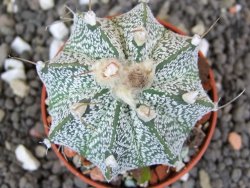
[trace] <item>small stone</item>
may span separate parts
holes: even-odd
[[[74,182],[75,186],[74,187],[76,186],[78,188],[86,188],[89,186],[77,177],[74,177]]]
[[[54,174],[58,174],[62,172],[62,163],[61,165],[60,160],[59,162],[58,160],[54,162],[52,168],[52,173]]]
[[[8,55],[8,45],[4,43],[0,45],[0,68],[1,68],[4,61]]]
[[[2,122],[5,116],[5,114],[4,110],[0,109],[0,122]]]
[[[199,93],[198,91],[191,91],[182,95],[182,98],[186,103],[191,104],[195,103]]]
[[[98,167],[95,167],[95,168],[91,170],[90,174],[90,178],[95,181],[101,181],[101,182],[105,180],[105,179],[101,171]]]
[[[131,177],[127,177],[124,183],[126,187],[136,187],[136,183],[135,182]]]
[[[39,0],[40,7],[44,10],[48,10],[54,7],[54,0]]]
[[[200,1],[203,5],[207,5],[208,4],[208,0],[200,0]]]
[[[177,172],[181,171],[181,168],[182,170],[185,166],[185,165],[182,160],[179,160],[174,164],[175,168],[176,173]]]
[[[11,110],[15,107],[15,105],[13,101],[14,100],[12,100],[8,98],[7,101],[6,99],[4,104],[6,109]]]
[[[210,46],[208,41],[206,41],[208,40],[203,38],[201,41],[199,48],[199,49],[203,54],[205,57],[208,55],[209,47]]]
[[[170,186],[172,187],[170,188],[182,188],[182,186],[181,182],[176,182]]]
[[[55,57],[64,44],[64,42],[60,40],[55,39],[51,42],[50,46],[49,57],[51,59]]]
[[[5,70],[14,69],[24,69],[24,67],[23,62],[20,61],[15,59],[9,58],[5,60],[4,65]]]
[[[68,147],[64,146],[63,149],[63,151],[66,156],[66,157],[70,158],[74,157],[77,153]]]
[[[81,160],[82,162],[81,157],[82,156],[76,155],[72,158],[74,159],[72,160],[75,167],[77,168],[81,167]]]
[[[149,3],[150,0],[139,0],[139,2],[144,3]]]
[[[26,97],[28,95],[30,87],[23,81],[21,80],[16,79],[11,81],[10,82],[10,86],[13,91],[14,94],[22,98]]]
[[[161,7],[157,16],[157,18],[161,19],[162,20],[166,20],[168,18],[168,14],[170,9],[170,2],[169,1],[165,1],[163,5]]]
[[[71,178],[66,178],[68,179],[64,179],[63,186],[62,188],[68,188],[73,187],[73,182]],[[78,179],[79,179],[79,178],[78,177]]]
[[[18,7],[15,1],[16,0],[8,0],[10,1],[5,1],[5,3],[7,6],[7,12],[10,13],[17,13],[18,11]]]
[[[109,0],[102,0],[100,1],[104,4],[107,4],[111,1]]]
[[[235,122],[239,122],[240,123],[244,122],[244,117],[243,119],[246,110],[246,106],[245,105],[241,105],[239,106],[234,108],[233,113],[233,117],[232,117]]]
[[[115,5],[117,6],[113,6],[113,8],[111,8],[108,14],[109,16],[113,16],[118,14],[118,13],[122,11],[122,7],[119,5]]]
[[[49,27],[49,30],[52,35],[55,39],[62,40],[68,36],[69,32],[69,30],[66,25],[62,22],[59,21],[54,23]]]
[[[223,0],[225,1],[220,1],[220,6],[224,8],[228,8],[232,7],[235,3],[237,1],[233,0]]]
[[[36,145],[35,151],[35,155],[40,158],[42,158],[46,156],[47,152],[47,150],[44,146],[38,145],[37,147]]]
[[[183,175],[180,179],[181,181],[186,182],[189,178],[189,173],[187,173]]]
[[[88,168],[92,166],[93,166],[91,162],[85,158],[83,157],[81,157],[81,165],[87,168]]]
[[[9,83],[13,80],[25,80],[26,78],[26,77],[25,73],[23,69],[12,69],[7,71],[3,73],[2,73],[1,77],[5,82]]]
[[[40,7],[39,6],[39,2],[36,0],[31,0],[27,1],[28,4],[30,9],[36,11],[38,11]]]
[[[162,165],[158,165],[155,169],[155,171],[160,181],[164,180],[165,179],[166,179],[169,174],[169,172],[170,168],[168,166]]]
[[[228,141],[234,150],[240,150],[242,146],[242,141],[241,137],[238,133],[234,132],[231,132],[230,134],[229,132]]]
[[[241,169],[237,169],[239,168],[235,169],[234,169],[231,176],[234,182],[238,182],[240,179],[242,175],[242,173]]]
[[[242,5],[238,4],[234,5],[236,6],[230,7],[229,11],[231,14],[235,14],[241,11],[242,9]]]
[[[195,180],[190,178],[190,179],[186,181],[183,185],[183,188],[194,188],[195,186]],[[216,188],[217,188],[217,187],[216,186]]]
[[[26,147],[22,145],[18,145],[15,151],[16,158],[22,163],[22,165],[23,169],[31,171],[37,170],[39,168],[40,164],[40,163],[33,155],[29,150],[25,148]]]
[[[9,16],[6,14],[1,14],[0,17],[0,27],[7,27],[11,28],[14,27],[15,23],[13,19],[12,20],[11,16]]]
[[[199,180],[201,188],[213,188],[211,187],[210,178],[208,174],[205,170],[200,170],[199,173]]]
[[[79,4],[82,5],[88,5],[89,4],[89,0],[79,0]],[[92,5],[97,3],[97,0],[93,0],[91,1]]]
[[[6,140],[4,144],[6,149],[10,151],[11,151],[13,147],[11,143],[7,141]]]
[[[223,188],[224,186],[223,185],[223,181],[220,179],[216,179],[211,182],[212,187],[217,188]]]
[[[204,32],[205,34],[205,26],[203,22],[201,22],[197,24],[193,27],[192,28],[191,30],[193,34],[197,34],[201,36]]]
[[[20,37],[18,35],[13,41],[11,44],[11,48],[20,55],[24,52],[26,51],[29,52],[31,51],[31,46],[25,41]]]

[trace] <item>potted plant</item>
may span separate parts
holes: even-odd
[[[173,26],[162,21],[158,22],[144,0],[129,12],[122,15],[110,18],[97,18],[92,10],[86,13],[74,13],[74,22],[72,34],[58,55],[48,63],[38,62],[36,66],[39,75],[45,86],[42,92],[42,100],[41,105],[43,120],[48,139],[45,140],[47,145],[53,142],[52,147],[57,155],[70,171],[87,183],[96,187],[109,187],[117,175],[127,172],[143,186],[158,187],[166,186],[176,181],[191,169],[198,162],[205,151],[212,137],[216,123],[217,115],[217,96],[213,74],[206,63],[206,59],[198,51],[198,47],[201,40],[200,36],[187,37],[180,31]],[[183,146],[196,124],[210,123],[206,130],[206,135],[200,142],[195,153],[190,161],[184,164],[181,157]],[[93,169],[100,170],[105,182],[94,181],[89,176],[83,173]],[[80,156],[84,164],[77,170],[70,161],[76,155]],[[165,169],[163,174],[157,174],[157,168]],[[206,91],[209,91],[212,101]],[[62,150],[57,149],[62,146]]]

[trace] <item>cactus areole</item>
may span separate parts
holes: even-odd
[[[110,19],[95,17],[94,13],[75,13],[72,33],[61,52],[48,63],[37,63],[37,71],[46,88],[48,96],[48,111],[52,118],[52,123],[48,138],[53,143],[69,147],[83,156],[100,168],[107,181],[109,181],[117,175],[127,170],[158,164],[164,164],[175,167],[178,162],[183,144],[197,121],[204,115],[213,110],[215,105],[210,99],[202,87],[198,67],[198,47],[196,38],[179,35],[163,27],[154,17],[146,2],[144,0],[132,10],[122,15]]]

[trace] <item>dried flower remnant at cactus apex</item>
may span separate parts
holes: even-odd
[[[200,37],[187,37],[176,34],[164,28],[154,17],[145,1],[141,1],[134,9],[122,15],[109,19],[96,17],[93,12],[83,13],[74,13],[74,22],[72,34],[59,55],[43,66],[37,64],[37,70],[39,75],[46,87],[48,96],[48,111],[52,118],[52,123],[49,135],[49,140],[54,143],[68,147],[80,154],[100,168],[105,178],[109,181],[118,174],[127,170],[158,164],[165,164],[171,166],[177,166],[183,144],[196,122],[205,114],[213,110],[215,106],[202,87],[198,72],[198,48]]]

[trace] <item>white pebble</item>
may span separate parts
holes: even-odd
[[[203,54],[205,56],[207,56],[208,55],[209,47],[210,46],[208,41],[206,39],[202,39],[200,44],[199,49]]]
[[[236,4],[236,8],[237,12],[241,11],[242,9],[242,5],[240,4]]]
[[[7,71],[3,73],[2,74],[1,76],[2,80],[3,80],[8,83],[9,83],[13,80],[18,79],[25,80],[26,78],[26,77],[25,73],[23,69],[12,69]]]
[[[24,67],[23,62],[20,61],[15,59],[9,58],[5,60],[4,65],[5,70],[14,69],[24,69]]]
[[[18,79],[14,79],[16,80],[11,80],[10,83],[9,83],[12,90],[14,94],[22,98],[23,98],[28,95],[30,87],[23,81]]]
[[[184,169],[185,165],[181,160],[179,160],[174,164],[176,165],[174,165],[176,169],[175,168],[176,172],[179,172],[183,167]]]
[[[54,58],[60,49],[64,44],[64,42],[59,40],[54,39],[51,43],[50,45],[50,49],[49,54],[50,59]]]
[[[82,5],[88,5],[89,4],[89,0],[79,0],[79,4]],[[92,0],[91,4],[92,2],[92,5],[98,2],[96,1],[98,0]]]
[[[39,168],[40,164],[40,163],[33,155],[29,150],[24,147],[26,146],[20,145],[19,144],[15,151],[15,153],[17,160],[21,162],[22,164],[23,169],[31,171],[37,170]]]
[[[26,51],[30,52],[31,50],[31,46],[25,41],[20,37],[18,35],[13,41],[11,44],[11,48],[20,55],[24,52]]]
[[[114,168],[118,167],[118,164],[114,156],[112,155],[111,155],[105,159],[105,164],[106,166]]]
[[[50,9],[54,7],[54,0],[39,0],[40,7],[44,10],[46,10]]]
[[[189,178],[189,173],[187,173],[183,175],[180,179],[181,181],[186,182]]]
[[[59,21],[58,21],[54,23],[49,27],[49,30],[53,37],[59,40],[61,40],[67,37],[69,33],[69,29],[67,27],[63,22]]]
[[[186,103],[191,104],[195,103],[198,95],[200,93],[197,91],[193,91],[186,93],[182,95],[182,98]]]
[[[81,5],[85,5],[89,4],[89,0],[79,0],[79,4]]]

